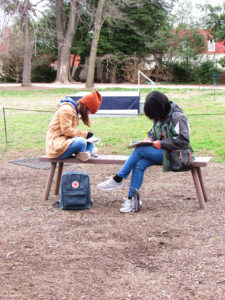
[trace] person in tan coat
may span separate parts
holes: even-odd
[[[98,110],[100,106],[102,101],[102,97],[98,91],[93,91],[93,92],[85,96],[75,103],[72,99],[66,100],[61,100],[59,106],[56,111],[50,123],[46,138],[46,154],[48,158],[62,158],[60,159],[71,157],[74,153],[76,157],[84,161],[89,159],[94,148],[94,144],[86,141],[86,139],[93,136],[93,132],[84,131],[78,128],[79,120],[81,118],[85,125],[90,126],[89,114],[95,114]]]

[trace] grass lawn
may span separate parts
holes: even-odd
[[[59,101],[67,95],[73,94],[80,91],[75,89],[59,88],[57,89],[9,91],[4,90],[0,91],[0,108],[5,106],[8,144],[8,151],[12,150],[39,149],[44,151],[45,147],[45,136],[54,111]],[[173,101],[182,107],[190,120],[191,128],[191,143],[197,155],[214,156],[214,161],[221,162],[225,162],[225,102],[223,90],[216,90],[215,101],[214,99],[214,90],[180,89],[172,89],[158,88],[158,90],[164,93]],[[92,125],[91,130],[102,139],[99,145],[100,153],[109,153],[128,154],[132,151],[127,147],[131,139],[136,140],[143,139],[151,127],[151,121],[143,115],[136,117],[107,117],[91,117]],[[1,111],[0,128],[0,151],[5,152],[5,135],[3,113]],[[151,89],[141,89],[141,100],[152,90]],[[87,130],[89,129],[80,122],[81,128]],[[104,91],[111,90],[122,90],[117,88],[112,89],[104,89]],[[23,110],[13,110],[8,108],[25,109]],[[38,112],[32,111],[25,110],[38,110]]]

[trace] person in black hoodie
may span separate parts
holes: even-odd
[[[132,170],[130,186],[128,193],[128,198],[124,198],[124,202],[119,212],[131,212],[132,210],[131,202],[132,196],[132,187],[139,191],[142,184],[145,170],[152,165],[161,164],[164,172],[171,171],[168,151],[187,148],[190,143],[190,128],[188,119],[181,108],[175,103],[169,100],[167,96],[158,91],[154,91],[147,95],[144,106],[144,112],[147,117],[153,121],[153,125],[146,139],[152,141],[152,145],[137,146],[131,154],[123,166],[115,176],[97,185],[99,189],[106,190],[110,190],[122,187],[123,185],[123,179],[127,178]]]

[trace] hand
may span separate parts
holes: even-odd
[[[157,140],[153,142],[152,147],[156,148],[157,149],[161,149],[161,144],[159,140]]]
[[[87,139],[91,138],[94,134],[92,132],[88,132],[86,139],[87,137]]]
[[[152,139],[148,137],[147,136],[144,140],[152,142]]]

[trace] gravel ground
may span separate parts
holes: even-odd
[[[118,166],[104,166],[82,165],[83,170],[90,175],[93,206],[89,211],[61,211],[51,205],[60,198],[51,194],[49,200],[44,202],[42,198],[47,177],[49,170],[35,169],[9,163],[8,161],[21,158],[22,153],[17,153],[14,158],[1,158],[0,187],[0,197],[1,201],[0,216],[1,235],[0,242],[0,299],[45,299],[60,300],[65,299],[108,300],[190,299],[209,299],[225,300],[225,236],[224,232],[225,218],[225,187],[225,164],[211,163],[208,168],[203,168],[203,176],[209,200],[205,210],[200,210],[190,172],[179,174],[169,173],[163,174],[159,167],[153,167],[146,172],[140,195],[143,205],[139,213],[120,214],[119,210],[122,199],[127,194],[129,179],[127,180],[123,189],[115,191],[105,192],[97,190],[96,184],[117,171]],[[35,153],[23,153],[24,157],[33,157]],[[69,170],[72,166],[67,166],[64,170]]]

